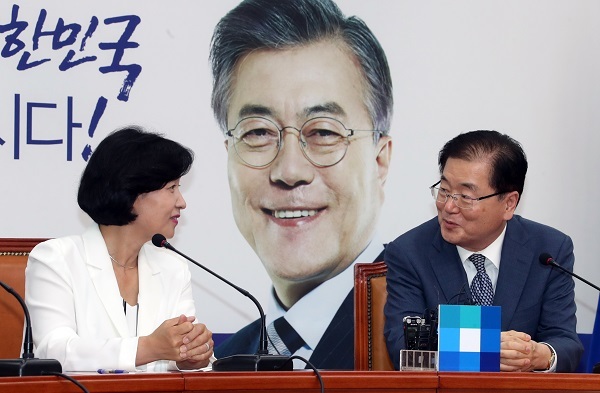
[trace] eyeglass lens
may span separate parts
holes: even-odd
[[[431,187],[431,192],[434,199],[438,203],[443,204],[447,203],[448,198],[452,199],[454,204],[458,207],[464,209],[469,209],[473,208],[473,200],[466,196],[460,194],[452,195],[443,190],[438,187]]]
[[[269,165],[277,156],[281,147],[283,131],[287,129],[299,131],[293,127],[286,127],[279,129],[276,124],[266,118],[258,117],[250,117],[241,120],[231,132],[234,139],[235,150],[239,156],[246,164],[256,167],[263,167]],[[330,118],[320,117],[309,120],[302,126],[298,136],[300,146],[306,158],[314,164],[320,166],[331,166],[342,160],[347,150],[349,132],[340,121]]]

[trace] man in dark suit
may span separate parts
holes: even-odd
[[[390,355],[398,368],[400,350],[405,348],[403,322],[404,316],[420,316],[427,310],[436,310],[439,304],[471,303],[501,306],[502,321],[500,371],[547,371],[568,372],[576,370],[583,348],[576,333],[576,310],[573,279],[567,274],[539,263],[540,253],[548,252],[565,268],[572,272],[574,263],[573,244],[569,237],[555,229],[523,218],[513,214],[523,191],[527,165],[525,154],[517,141],[495,131],[473,131],[458,136],[446,143],[439,155],[440,181],[431,187],[439,216],[405,233],[387,246],[384,258],[388,266],[385,334]]]
[[[391,155],[391,139],[388,134],[392,111],[392,84],[386,57],[379,43],[364,22],[355,17],[346,18],[331,0],[248,0],[242,2],[218,23],[212,40],[211,57],[214,80],[212,102],[215,115],[226,137],[229,180],[234,218],[240,231],[259,257],[273,283],[267,315],[270,352],[302,356],[320,369],[353,369],[353,263],[382,260],[383,244],[373,237],[384,198],[384,187]],[[247,326],[214,350],[217,357],[257,352],[260,327],[258,321]],[[294,335],[292,343],[285,338],[286,334]]]

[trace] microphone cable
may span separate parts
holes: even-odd
[[[292,360],[297,359],[303,361],[309,368],[313,370],[319,382],[320,386],[320,393],[324,393],[324,383],[321,375],[317,368],[308,360],[300,356],[293,355],[285,362],[278,367],[281,368]],[[271,338],[267,332],[267,338],[279,356],[281,354],[275,346]]]
[[[463,297],[466,298],[466,305],[476,305],[476,303],[471,299],[466,290],[467,287],[469,286],[468,283],[464,283],[461,288],[459,292],[453,296],[448,300],[447,304],[452,305],[452,302],[455,298],[456,300],[454,304],[457,305],[461,305],[463,304],[461,300]]]
[[[56,372],[50,371],[43,371],[42,370],[41,375],[53,375],[64,378],[71,382],[77,386],[85,393],[90,393],[84,385],[75,379],[63,373]]]

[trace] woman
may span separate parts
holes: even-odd
[[[30,254],[26,271],[26,302],[31,314],[35,352],[38,357],[58,359],[65,371],[95,371],[100,368],[133,371],[165,371],[169,369],[195,369],[207,366],[213,352],[212,333],[202,324],[194,324],[195,310],[192,294],[190,273],[186,262],[168,250],[154,247],[149,241],[155,233],[160,233],[169,238],[173,237],[182,210],[187,206],[179,190],[180,178],[188,172],[193,162],[193,152],[175,142],[137,128],[124,128],[110,134],[98,145],[82,175],[78,195],[79,206],[96,222],[81,235],[49,240],[36,246]]]

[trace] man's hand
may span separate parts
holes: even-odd
[[[521,371],[544,370],[548,369],[549,360],[551,356],[550,348],[546,345],[538,343],[530,338],[532,337],[525,333],[512,330],[501,333],[500,366],[500,371]]]

